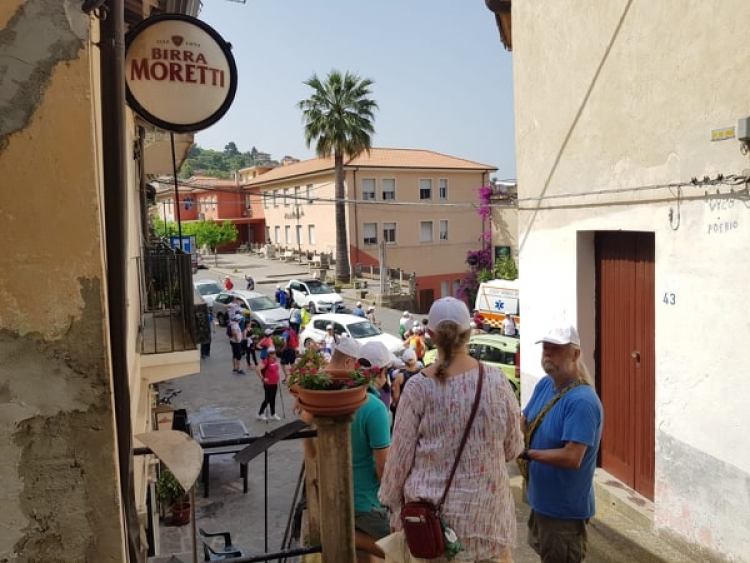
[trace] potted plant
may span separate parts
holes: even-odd
[[[161,505],[171,512],[173,525],[182,525],[187,524],[190,520],[190,516],[191,506],[185,490],[171,471],[167,467],[162,467],[160,471],[156,484],[156,495]]]
[[[292,394],[298,397],[301,407],[315,416],[338,416],[353,413],[365,402],[368,384],[378,375],[378,370],[364,367],[358,364],[351,370],[332,370],[328,368],[321,353],[313,348],[308,348],[301,355],[297,362],[291,367],[288,382]]]

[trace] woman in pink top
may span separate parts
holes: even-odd
[[[280,418],[275,411],[275,404],[279,381],[280,377],[279,373],[279,364],[277,360],[275,348],[271,347],[267,349],[267,357],[261,363],[258,373],[263,384],[265,396],[256,418],[263,420],[271,419],[280,420]],[[265,411],[267,407],[270,407],[270,416],[266,416]]]
[[[401,528],[399,514],[404,502],[425,500],[437,503],[442,495],[474,401],[478,377],[478,362],[467,353],[471,318],[466,305],[455,298],[447,297],[435,302],[430,310],[428,328],[438,351],[437,361],[410,379],[401,396],[394,426],[392,443],[381,484],[379,500],[392,511],[391,525],[396,531]],[[486,365],[484,382],[478,410],[443,508],[444,521],[456,532],[463,549],[458,558],[462,561],[512,562],[510,548],[516,544],[516,516],[506,463],[516,458],[523,450],[523,439],[520,427],[520,408],[504,374],[498,369]]]

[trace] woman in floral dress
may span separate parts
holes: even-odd
[[[412,378],[400,398],[390,453],[386,464],[379,495],[380,501],[391,509],[391,529],[400,530],[400,509],[405,502],[425,500],[437,503],[442,495],[472,407],[478,382],[478,362],[468,354],[467,345],[471,330],[471,318],[465,303],[447,296],[435,302],[430,310],[428,328],[438,351],[437,361]],[[458,535],[462,549],[453,561],[512,562],[510,548],[516,544],[516,516],[506,463],[516,458],[523,450],[519,405],[504,375],[499,369],[484,365],[485,377],[478,410],[442,512],[446,522]]]

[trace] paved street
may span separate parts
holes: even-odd
[[[211,458],[210,497],[204,498],[200,482],[196,494],[196,518],[198,526],[208,531],[230,531],[234,541],[248,553],[278,550],[281,546],[302,462],[302,445],[297,441],[283,441],[269,449],[267,460],[267,482],[264,455],[249,463],[249,491],[244,495],[238,466],[230,454]],[[279,421],[267,422],[256,420],[255,415],[262,400],[262,386],[253,371],[241,377],[231,373],[230,346],[222,328],[216,327],[210,358],[203,360],[201,373],[163,383],[162,388],[175,387],[183,391],[175,400],[175,407],[187,409],[191,424],[221,419],[241,419],[252,436],[258,436],[293,419],[291,398],[285,389],[281,393],[284,411],[279,403],[277,412],[286,413],[286,418]],[[660,562],[680,563],[710,560],[697,554],[687,552],[681,544],[673,544],[654,534],[642,521],[630,520],[600,501],[597,515],[590,528],[591,547],[587,561],[607,563]],[[255,276],[257,290],[271,295],[276,284],[297,276],[307,276],[307,267],[297,264],[288,264],[240,255],[221,256],[218,269],[199,272],[195,277],[220,279],[228,273],[233,276],[236,288],[244,288],[244,273]],[[519,547],[513,551],[515,562],[537,562],[538,558],[526,544],[525,523],[528,516],[528,506],[520,501],[521,483],[514,464],[509,464],[516,499],[519,528]],[[161,523],[161,554],[189,552],[192,544],[190,526],[172,527]],[[383,330],[396,334],[401,311],[377,310]],[[264,537],[264,487],[268,485],[268,545]]]

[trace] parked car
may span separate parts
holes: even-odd
[[[213,279],[200,279],[193,282],[195,288],[205,301],[209,308],[213,308],[215,299],[224,289],[221,283]]]
[[[516,396],[520,401],[520,339],[496,334],[478,334],[470,337],[469,344],[469,352],[472,357],[499,368],[504,372]],[[426,352],[423,361],[425,366],[429,365],[437,359],[437,349],[433,349]]]
[[[402,340],[398,337],[384,332],[364,318],[349,314],[325,313],[314,316],[300,335],[300,341],[306,346],[310,341],[319,342],[323,339],[326,333],[326,325],[332,324],[334,333],[340,337],[348,336],[356,339],[359,344],[363,344],[369,341],[381,341],[392,354],[400,356],[404,349]]]
[[[311,314],[330,311],[335,306],[336,310],[341,311],[345,306],[343,298],[324,282],[316,279],[306,279],[302,280],[292,280],[287,283],[286,287],[291,290],[291,294],[294,301],[300,308],[307,303]]]
[[[277,332],[282,331],[288,324],[290,316],[290,310],[282,308],[271,298],[266,295],[254,291],[238,290],[224,291],[216,297],[213,309],[216,320],[221,326],[225,326],[229,322],[228,303],[238,298],[250,326],[264,330],[269,328]]]

